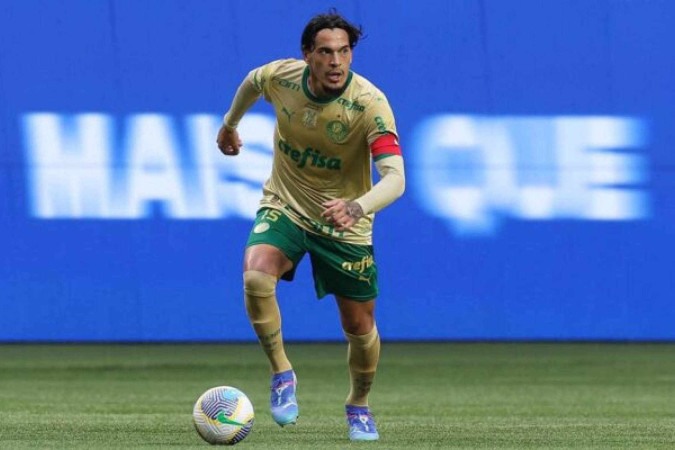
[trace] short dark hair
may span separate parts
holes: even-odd
[[[316,36],[318,32],[324,29],[334,29],[336,28],[344,30],[348,35],[350,48],[354,48],[363,34],[361,26],[353,25],[340,15],[335,8],[331,8],[327,13],[319,14],[313,17],[307,24],[301,36],[301,51],[313,51]]]

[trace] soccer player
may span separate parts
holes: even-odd
[[[277,60],[252,70],[239,86],[217,137],[218,148],[226,155],[238,155],[242,144],[236,128],[246,111],[262,96],[273,105],[276,112],[273,165],[270,178],[264,183],[262,200],[245,250],[243,281],[247,314],[270,364],[272,374],[270,406],[273,418],[281,426],[296,423],[298,415],[296,395],[297,378],[284,349],[281,330],[281,318],[275,292],[278,279],[291,281],[300,260],[309,252],[317,298],[333,293],[338,306],[342,327],[348,343],[348,362],[351,384],[345,407],[350,440],[377,440],[379,435],[367,401],[379,359],[380,340],[374,316],[375,300],[378,293],[377,269],[372,246],[373,215],[402,195],[405,183],[404,168],[392,111],[384,94],[366,79],[350,70],[354,48],[362,34],[361,29],[348,22],[334,10],[311,18],[301,36],[302,59]],[[373,162],[381,178],[373,185],[371,170]]]

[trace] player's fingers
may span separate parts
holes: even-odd
[[[224,126],[219,129],[216,141],[219,148],[223,154],[230,156],[239,154],[240,149],[243,144],[236,130],[229,130]]]
[[[343,223],[345,219],[349,219],[349,217],[346,213],[346,210],[339,209],[335,210],[336,209],[332,210],[330,214],[326,216],[329,222],[330,223],[339,224]],[[335,208],[339,208],[339,206],[337,207],[333,207]]]
[[[346,212],[346,202],[341,199],[335,199],[324,202],[322,205],[327,209],[321,214],[325,217]]]
[[[325,218],[333,218],[338,211],[336,206],[332,206],[324,210],[324,211],[321,215]]]
[[[322,203],[322,206],[328,209],[334,208],[335,206],[339,205],[340,201],[339,199],[332,199]]]
[[[349,229],[357,222],[350,217],[345,217],[347,218],[341,220],[341,221],[337,222],[336,230],[339,231],[345,231]]]
[[[336,223],[341,224],[345,223],[351,220],[351,218],[347,213],[346,211],[339,211],[332,215],[333,219]]]
[[[230,145],[226,145],[222,147],[220,147],[221,152],[226,155],[229,156],[233,156],[239,154],[239,147]]]

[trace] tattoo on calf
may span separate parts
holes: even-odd
[[[282,329],[278,329],[273,332],[266,335],[258,335],[258,338],[261,345],[266,352],[272,351],[278,347],[279,342],[276,338],[280,335]]]
[[[360,396],[368,394],[370,392],[373,380],[372,381],[372,376],[357,376],[354,381],[355,386],[354,386],[357,393]]]

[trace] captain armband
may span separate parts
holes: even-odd
[[[388,156],[397,155],[401,156],[401,151],[397,136],[390,133],[386,133],[375,140],[370,146],[371,153],[374,161],[377,161]]]

